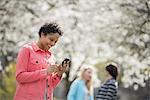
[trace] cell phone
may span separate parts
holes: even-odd
[[[62,63],[62,68],[64,64],[64,62],[69,62],[69,66],[70,68],[71,60],[69,58],[65,58]]]

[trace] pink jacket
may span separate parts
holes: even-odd
[[[16,76],[17,84],[16,93],[14,97],[14,100],[42,100],[44,99],[44,95],[46,86],[46,80],[48,81],[47,98],[47,100],[52,100],[53,98],[53,90],[59,82],[62,79],[56,75],[58,74],[54,74],[46,75],[46,68],[51,65],[55,63],[53,59],[53,55],[48,51],[44,51],[37,46],[35,42],[32,43],[28,44],[24,46],[24,47],[20,49],[17,60],[16,71]]]

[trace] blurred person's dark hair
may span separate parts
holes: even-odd
[[[111,64],[110,64],[106,66],[106,70],[116,81],[118,74],[118,69],[115,65]]]

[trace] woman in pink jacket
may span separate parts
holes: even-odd
[[[64,66],[55,64],[54,60],[53,59],[53,53],[48,50],[55,45],[59,38],[62,34],[62,32],[59,27],[56,23],[50,23],[42,26],[39,31],[39,38],[38,42],[34,42],[24,45],[20,50],[18,54],[16,69],[16,76],[17,84],[16,93],[14,97],[14,100],[52,100],[53,98],[53,91],[57,84],[60,82],[61,78],[62,75],[69,63],[67,62],[65,62]]]

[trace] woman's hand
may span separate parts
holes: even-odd
[[[61,65],[63,64],[59,65],[57,72],[58,76],[60,76],[60,78],[65,71],[66,73],[66,71],[70,64],[70,61],[64,61],[63,65]]]
[[[51,65],[51,66],[47,68],[47,74],[49,74],[57,72],[59,65],[57,64],[53,65]]]

